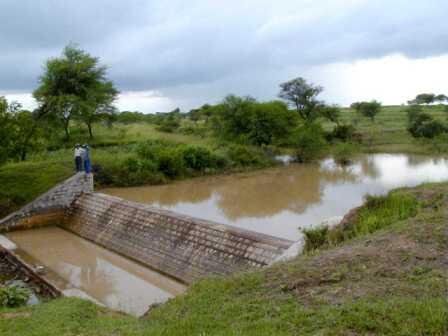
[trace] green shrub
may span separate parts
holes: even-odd
[[[164,140],[150,140],[143,143],[141,143],[137,146],[136,151],[137,155],[142,159],[148,160],[157,161],[160,153],[168,148],[175,148],[179,146],[179,144],[172,142]]]
[[[0,307],[17,307],[26,304],[30,296],[30,292],[26,289],[21,287],[15,286],[2,286],[0,289]]]
[[[305,239],[306,244],[305,245],[305,251],[309,251],[317,249],[327,243],[328,236],[328,227],[324,226],[322,227],[315,228],[309,229],[305,229],[303,232]]]
[[[262,151],[251,148],[247,146],[239,145],[230,145],[227,149],[227,155],[232,164],[236,166],[260,166],[266,164],[267,159]]]
[[[350,164],[352,157],[356,154],[358,150],[357,146],[351,143],[338,143],[338,144],[334,146],[333,153],[334,160],[339,164],[344,165]]]
[[[128,158],[105,162],[98,171],[95,176],[95,181],[103,186],[133,186],[145,184],[159,184],[166,181],[164,175],[158,172],[157,165],[152,161],[132,156]]]
[[[208,169],[215,169],[223,167],[225,164],[225,160],[211,152],[210,150],[204,147],[190,145],[183,148],[182,153],[183,159],[187,168],[197,171],[203,172]]]
[[[158,170],[166,176],[170,178],[175,178],[184,175],[186,167],[182,152],[179,148],[166,148],[158,152],[157,162],[158,166]]]
[[[431,138],[437,137],[444,133],[448,132],[447,128],[441,121],[435,120],[432,116],[428,114],[423,112],[419,109],[414,108],[408,110],[408,130],[414,138]]]
[[[326,143],[324,136],[324,133],[321,126],[319,124],[313,123],[314,124],[303,125],[299,130],[296,140],[296,158],[298,162],[309,162],[319,158],[324,150]]]
[[[156,130],[161,132],[172,133],[176,131],[180,126],[180,121],[176,119],[172,118],[166,118],[161,122],[159,126],[156,127]]]
[[[356,131],[355,127],[352,125],[348,125],[342,124],[344,125],[337,125],[330,134],[330,140],[340,140],[346,142],[350,142],[354,139]]]

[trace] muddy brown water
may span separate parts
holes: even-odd
[[[14,252],[31,265],[45,267],[44,277],[57,286],[68,296],[84,297],[113,309],[123,311],[138,316],[143,315],[151,304],[163,302],[185,291],[186,287],[172,279],[164,276],[141,265],[94,244],[60,228],[54,227],[53,227],[7,233],[7,238],[14,242],[18,247]]]
[[[342,167],[331,159],[327,159],[315,164],[293,164],[283,167],[234,175],[199,178],[166,185],[129,188],[112,188],[101,191],[130,200],[168,209],[185,214],[293,240],[300,238],[300,228],[312,227],[330,218],[344,215],[352,208],[361,205],[366,194],[383,194],[393,188],[405,186],[414,186],[423,182],[432,182],[448,180],[448,159],[412,155],[390,154],[360,155],[350,166]]]

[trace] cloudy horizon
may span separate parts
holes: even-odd
[[[229,93],[252,96],[260,100],[276,99],[281,82],[300,76],[326,88],[321,97],[328,103],[346,106],[355,101],[376,99],[385,104],[403,104],[420,92],[448,93],[448,79],[441,70],[448,67],[448,21],[445,17],[448,10],[448,3],[438,0],[411,3],[407,1],[329,0],[325,1],[287,0],[274,2],[265,0],[189,1],[174,0],[169,2],[134,0],[127,1],[95,0],[87,3],[73,0],[3,0],[0,4],[0,40],[4,51],[0,56],[0,95],[21,102],[27,109],[36,106],[30,93],[38,84],[38,79],[47,58],[59,56],[66,45],[72,42],[100,59],[108,68],[109,77],[121,92],[117,105],[120,110],[138,110],[145,113],[168,111],[178,107],[183,111],[208,103],[216,103]]]

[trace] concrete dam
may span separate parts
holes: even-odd
[[[147,267],[188,285],[206,276],[227,274],[241,270],[266,266],[278,259],[293,245],[292,241],[192,217],[107,195],[94,191],[93,176],[79,173],[55,187],[20,210],[0,220],[0,233],[32,229],[40,227],[56,226]]]

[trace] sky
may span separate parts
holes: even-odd
[[[376,99],[385,104],[403,104],[421,92],[448,93],[448,18],[448,0],[411,1],[407,0],[185,0],[88,0],[0,0],[0,95],[20,102],[27,108],[37,107],[30,93],[37,87],[46,59],[60,56],[65,45],[75,43],[108,66],[108,76],[121,92],[116,104],[120,110],[138,110],[145,113],[169,111],[178,107],[183,111],[209,103],[217,103],[228,94],[249,95],[262,101],[277,99],[280,83],[300,76],[325,88],[320,98],[328,103],[346,106],[355,101]]]

